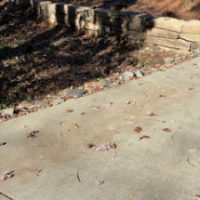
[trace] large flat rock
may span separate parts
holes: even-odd
[[[200,184],[199,180],[200,174],[200,114],[199,110],[200,88],[200,57],[163,72],[155,73],[138,80],[129,82],[121,86],[78,99],[69,101],[54,107],[11,120],[0,125],[0,142],[7,142],[5,146],[0,146],[0,174],[6,171],[14,170],[15,176],[5,181],[0,181],[0,193],[5,194],[7,199],[24,200],[123,200],[190,200],[200,193]],[[95,147],[90,149],[86,146],[91,143],[98,145],[107,144],[111,142],[117,143],[117,148],[104,152],[96,151]],[[26,137],[30,132],[36,130],[40,131],[34,138]],[[138,126],[142,127],[142,132],[138,134],[133,129]],[[67,112],[67,109],[73,109],[75,112]],[[156,116],[148,116],[153,112]],[[161,129],[172,130],[168,132]],[[5,196],[0,196],[4,200]]]

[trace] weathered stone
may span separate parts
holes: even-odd
[[[122,29],[126,31],[126,29],[135,31],[142,32],[146,29],[147,29],[153,26],[153,20],[152,16],[145,13],[141,13],[127,12],[121,12],[121,21]]]
[[[147,31],[147,36],[153,36],[166,38],[173,39],[177,39],[179,37],[179,33],[172,31],[167,30],[158,28],[154,28]]]
[[[0,110],[0,115],[4,117],[9,116],[9,117],[13,116],[14,112],[14,108],[12,106],[11,108],[7,108],[2,110]]]
[[[200,34],[200,21],[198,20],[190,20],[192,21],[188,21],[183,24],[181,30],[182,33],[198,34]]]
[[[101,26],[102,32],[113,32],[114,29],[119,29],[117,30],[121,29],[121,23],[120,16],[119,14],[115,12],[110,12],[109,10],[109,12],[103,9],[95,9],[94,12],[94,22],[96,25],[97,23],[100,28]]]
[[[154,21],[154,27],[167,30],[176,32],[180,33],[182,29],[182,27],[185,22],[185,21],[173,18],[167,17],[158,17],[160,18],[155,18]]]
[[[138,70],[134,73],[135,77],[140,78],[144,76],[144,72],[140,70]]]
[[[120,80],[127,81],[131,79],[129,78],[133,78],[134,74],[134,73],[130,71],[125,71],[127,72],[122,73],[120,77],[122,79]]]
[[[49,1],[43,1],[39,3],[39,12],[38,10],[39,17],[40,17],[44,20],[48,20],[49,16],[49,5],[53,3]]]
[[[107,88],[110,87],[111,83],[110,79],[103,79],[100,81],[100,85],[101,84],[103,88]]]
[[[200,43],[200,33],[198,34],[183,33],[181,33],[180,36],[180,38],[184,39],[188,41]]]
[[[89,23],[93,23],[94,21],[94,10],[90,8],[86,7],[79,7],[76,9],[75,16],[75,25],[77,29],[78,30],[82,30],[86,29],[86,25],[89,21]]]
[[[148,37],[148,38],[147,42],[150,43],[154,44],[158,46],[161,46],[171,48],[183,50],[190,51],[191,49],[191,42],[188,42],[181,39],[169,39],[157,37]]]
[[[86,89],[85,91],[83,88],[77,88],[73,90],[71,90],[68,94],[68,96],[75,98],[79,98],[80,97],[84,94],[86,93]]]

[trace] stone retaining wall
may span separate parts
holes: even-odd
[[[60,3],[53,3],[49,1],[31,0],[17,0],[20,1],[24,4],[25,2],[29,4],[37,13],[38,17],[42,18],[42,19],[47,21],[51,24],[65,24],[69,28],[74,28],[79,32],[83,31],[97,36],[100,35],[116,35],[126,37],[133,41],[138,40],[160,46],[183,50],[190,51],[200,51],[200,21],[196,20],[187,21],[166,17],[161,17],[157,18],[145,13],[127,12],[118,12],[110,11],[102,9],[94,9],[86,7],[78,6],[72,4]]]

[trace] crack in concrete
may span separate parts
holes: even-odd
[[[0,191],[0,196],[2,196],[8,199],[9,200],[15,200],[15,199],[9,196],[8,195],[1,192]]]

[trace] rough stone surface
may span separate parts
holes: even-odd
[[[147,36],[151,36],[160,37],[171,39],[177,39],[179,37],[179,33],[168,30],[158,28],[154,28],[147,31]]]
[[[122,74],[121,75],[121,80],[126,81],[130,80],[130,78],[133,78],[134,74],[134,73],[130,71],[127,71]]]
[[[0,114],[3,116],[12,116],[14,113],[14,108],[12,107],[10,108],[5,108],[7,109],[0,110]]]
[[[133,74],[138,78],[140,78],[144,76],[144,72],[142,70],[138,70]]]
[[[193,34],[185,33],[181,33],[180,35],[180,39],[181,38],[188,41],[200,43],[200,34]]]
[[[184,33],[196,34],[200,34],[200,21],[198,20],[191,20],[186,22],[182,25],[181,30],[181,32]]]
[[[87,92],[82,88],[76,88],[78,89],[71,90],[68,94],[68,96],[75,98],[79,98],[80,97]]]
[[[100,82],[102,86],[102,87],[106,88],[110,87],[111,83],[112,82],[108,79],[102,79]]]
[[[173,18],[167,17],[159,17],[155,19],[154,22],[154,27],[163,29],[172,31],[180,33],[182,31],[182,27],[185,22],[185,21]]]
[[[178,49],[186,51],[190,51],[191,49],[191,42],[189,42],[179,39],[170,39],[155,37],[148,37],[148,41],[146,42],[152,43],[156,45],[170,48]]]

